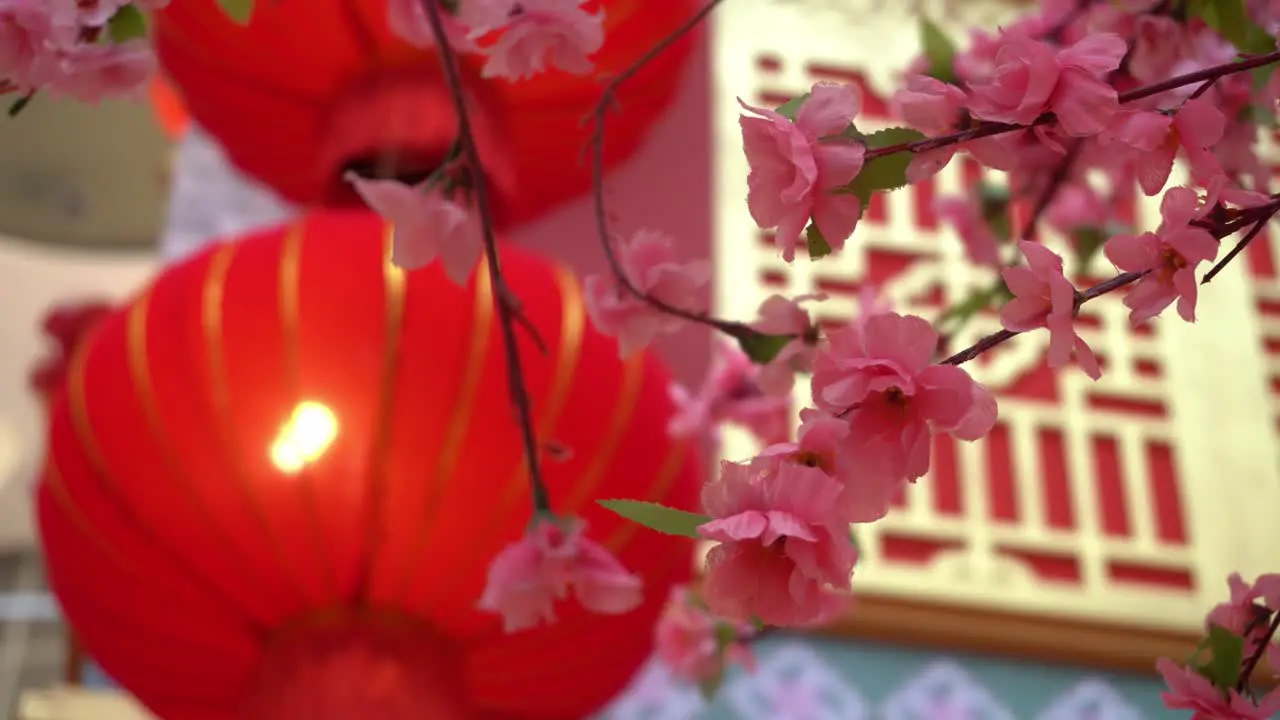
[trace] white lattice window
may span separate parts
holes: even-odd
[[[1118,296],[1108,296],[1086,305],[1080,333],[1098,352],[1105,374],[1096,384],[1076,370],[1050,374],[1043,358],[1048,335],[1031,333],[965,367],[1000,395],[1001,421],[988,439],[978,443],[937,442],[931,475],[913,486],[887,519],[858,530],[863,556],[855,580],[863,593],[922,598],[1179,630],[1198,628],[1206,608],[1224,594],[1226,573],[1274,570],[1276,544],[1267,519],[1280,505],[1280,472],[1276,460],[1280,381],[1280,254],[1268,276],[1250,286],[1241,262],[1202,292],[1197,326],[1170,317],[1133,332]],[[863,131],[889,125],[884,102],[900,71],[917,52],[917,26],[909,3],[736,0],[723,6],[714,24],[717,203],[717,302],[721,315],[749,319],[767,295],[825,292],[826,322],[850,317],[857,289],[869,282],[880,286],[901,311],[932,317],[994,278],[966,262],[960,241],[933,216],[934,197],[971,192],[984,172],[972,162],[957,161],[928,183],[876,198],[842,256],[813,263],[802,257],[789,267],[751,220],[744,205],[747,170],[737,123],[739,96],[750,104],[775,105],[807,90],[818,78],[858,82],[864,89]],[[1025,10],[1025,3],[969,0],[945,23],[958,39],[969,25],[992,25]],[[957,350],[1000,326],[991,312],[970,322],[952,341]],[[1158,224],[1158,200],[1138,197],[1125,208],[1139,228]],[[745,435],[726,433],[726,457],[748,457],[755,449]],[[1094,282],[1114,273],[1101,257],[1088,272]],[[1265,337],[1272,359],[1261,353],[1257,337]]]

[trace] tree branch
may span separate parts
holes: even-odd
[[[458,140],[469,171],[472,191],[482,230],[484,250],[499,318],[506,361],[509,392],[521,431],[535,512],[550,512],[550,498],[541,474],[538,442],[533,424],[530,398],[524,380],[516,329],[520,321],[520,311],[515,294],[507,285],[503,273],[493,225],[493,216],[482,164],[472,131],[464,86],[458,66],[457,56],[446,34],[437,0],[421,0],[439,53],[449,91],[458,117]]]
[[[604,194],[604,153],[607,117],[616,104],[616,92],[618,88],[677,41],[690,32],[708,17],[724,0],[710,0],[689,19],[608,83],[591,115],[594,127],[590,140],[593,203],[598,236],[613,275],[628,293],[661,312],[716,329],[738,339],[742,339],[754,333],[746,324],[716,318],[708,313],[700,313],[673,306],[641,290],[627,275],[618,258],[613,246]]]

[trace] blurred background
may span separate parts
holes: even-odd
[[[1280,294],[1269,237],[1247,264],[1239,264],[1201,300],[1201,314],[1214,321],[1131,334],[1119,303],[1097,302],[1093,320],[1107,376],[1096,386],[1048,373],[1036,342],[1016,343],[973,368],[974,375],[1001,393],[1002,422],[990,439],[972,446],[935,448],[935,471],[902,498],[890,518],[861,534],[860,604],[848,620],[808,635],[772,635],[759,643],[761,669],[749,676],[736,671],[709,705],[651,663],[605,715],[623,720],[700,718],[1114,720],[1178,717],[1160,706],[1154,659],[1190,652],[1205,610],[1226,593],[1226,573],[1274,570],[1275,546],[1265,510],[1280,501],[1274,373],[1280,328],[1270,314]],[[39,326],[50,309],[65,302],[126,299],[166,263],[221,238],[286,221],[307,209],[245,176],[206,130],[184,122],[162,91],[145,100],[88,107],[41,98],[0,128],[0,468],[0,716],[33,720],[138,720],[149,716],[78,650],[47,587],[31,504],[45,449],[45,410],[27,381],[32,367],[48,348]],[[611,209],[627,228],[655,226],[676,235],[683,257],[715,257],[714,301],[721,315],[748,318],[771,292],[830,294],[829,322],[848,317],[857,289],[871,283],[912,312],[937,313],[990,279],[964,263],[961,242],[932,209],[936,197],[971,194],[982,172],[960,161],[928,183],[887,197],[878,196],[850,250],[835,263],[784,265],[742,208],[746,167],[738,145],[736,100],[777,105],[823,78],[857,83],[865,90],[865,131],[892,124],[885,99],[918,51],[916,13],[928,13],[957,38],[971,27],[995,28],[1029,6],[1009,0],[893,4],[866,0],[744,0],[719,10],[672,81],[675,90],[633,154],[610,170],[606,184]],[[589,201],[582,193],[511,230],[509,239],[588,274],[603,269]],[[657,349],[679,383],[696,386],[707,370],[712,348],[705,335],[691,329],[662,339]],[[750,454],[754,441],[730,430],[722,448],[727,458]],[[984,315],[955,339],[961,344],[997,327]],[[1139,223],[1156,217],[1154,207],[1135,208]],[[1272,161],[1276,144],[1265,137],[1260,154]]]

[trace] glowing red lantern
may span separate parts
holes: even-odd
[[[522,533],[530,517],[520,444],[508,401],[504,365],[488,273],[479,269],[466,289],[446,281],[438,265],[406,275],[384,261],[388,228],[371,214],[333,211],[209,250],[164,272],[147,291],[100,322],[72,358],[65,392],[52,408],[50,453],[37,497],[51,585],[91,657],[165,720],[239,717],[336,719],[582,718],[619,692],[650,652],[651,629],[671,584],[688,581],[692,545],[619,520],[592,502],[599,497],[645,497],[686,508],[695,503],[697,464],[693,447],[667,439],[668,377],[652,358],[619,361],[614,341],[595,332],[584,316],[581,288],[569,271],[509,246],[503,269],[549,349],[544,355],[521,333],[540,437],[572,448],[571,457],[546,461],[547,484],[559,512],[579,514],[628,567],[646,577],[646,604],[625,616],[598,616],[566,603],[556,625],[507,636],[498,618],[475,610],[490,557]]]
[[[158,17],[154,36],[163,66],[184,97],[191,117],[224,144],[233,163],[300,204],[350,205],[358,202],[341,176],[349,167],[367,173],[380,165],[379,176],[423,176],[438,165],[455,138],[456,120],[434,51],[418,50],[392,35],[386,21],[387,0],[278,0],[257,3],[251,23],[242,27],[229,19],[214,0],[187,0],[170,4]],[[589,167],[581,158],[592,127],[583,122],[601,95],[603,81],[554,71],[517,83],[479,78],[480,59],[464,59],[466,81],[473,94],[473,114],[487,171],[500,192],[499,211],[504,221],[523,221],[589,188]],[[605,161],[611,166],[630,156],[641,144],[650,125],[667,110],[692,48],[688,37],[666,51],[621,88],[617,99],[623,111],[611,117]],[[688,19],[700,6],[693,0],[597,0],[586,7],[606,9],[606,42],[595,58],[601,76],[617,75]]]

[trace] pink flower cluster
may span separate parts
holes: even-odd
[[[154,57],[146,38],[133,38],[117,43],[101,41],[113,16],[132,5],[146,11],[165,6],[169,0],[0,0],[0,91],[27,94],[42,91],[96,104],[105,98],[132,94],[141,88],[154,70]]]
[[[682,586],[674,588],[655,629],[655,655],[669,670],[673,677],[688,683],[713,683],[721,677],[729,665],[738,664],[750,671],[755,669],[755,656],[744,640],[754,634],[755,630],[751,624],[728,622],[713,615],[691,589]]]
[[[910,76],[894,100],[903,117],[929,135],[944,135],[981,120],[1028,127],[915,154],[908,176],[917,181],[943,168],[957,152],[967,152],[982,165],[1009,173],[1014,194],[1032,199],[1051,191],[1049,223],[1064,233],[1105,223],[1108,207],[1136,184],[1149,196],[1163,192],[1178,154],[1188,157],[1194,179],[1203,186],[1217,186],[1220,197],[1246,207],[1268,203],[1269,197],[1240,190],[1233,179],[1254,168],[1226,152],[1225,138],[1240,121],[1228,122],[1253,100],[1246,75],[1225,77],[1198,98],[1173,90],[1121,104],[1121,89],[1134,89],[1143,80],[1161,80],[1173,73],[1197,69],[1219,60],[1225,42],[1205,26],[1189,27],[1162,16],[1099,2],[1079,10],[1047,2],[1043,12],[997,34],[975,33],[973,46],[955,59],[956,85],[918,74]],[[1144,274],[1127,298],[1135,324],[1147,321],[1177,299],[1184,319],[1194,320],[1196,269],[1217,256],[1217,240],[1196,224],[1217,206],[1217,196],[1201,205],[1193,189],[1171,188],[1163,206],[1164,223],[1156,233],[1114,236],[1106,245],[1106,256],[1122,270]],[[1040,283],[1059,287],[1053,325],[1062,339],[1070,303],[1060,260],[1025,242],[1018,244]],[[989,225],[972,210],[952,205],[945,214],[956,226],[973,259],[982,264],[999,264]],[[1026,273],[1005,271],[1005,279],[1022,307],[1004,313],[1006,329],[1028,330],[1027,293],[1047,299],[1056,296],[1031,289]],[[1058,340],[1050,358],[1056,366],[1065,361],[1065,347],[1087,350],[1084,344]],[[1065,162],[1069,166],[1062,183],[1049,189],[1046,178]],[[1088,180],[1100,171],[1108,179],[1103,190]],[[1043,37],[1064,21],[1058,43]],[[1081,354],[1086,370],[1096,377],[1096,364]],[[1120,66],[1131,40],[1135,45],[1125,69]]]
[[[803,235],[819,235],[836,254],[853,238],[866,196],[858,184],[860,174],[885,153],[911,153],[904,181],[917,183],[940,171],[960,153],[1009,176],[1007,197],[993,212],[986,199],[943,199],[939,213],[955,225],[974,262],[998,270],[1007,296],[999,318],[1008,335],[1047,329],[1049,366],[1076,365],[1096,380],[1103,367],[1076,324],[1080,307],[1093,297],[1128,285],[1125,301],[1133,324],[1148,322],[1176,303],[1180,317],[1193,322],[1202,266],[1219,256],[1219,238],[1242,229],[1236,218],[1268,218],[1280,205],[1260,188],[1258,169],[1238,147],[1255,127],[1243,111],[1260,102],[1274,109],[1276,81],[1261,88],[1227,66],[1236,50],[1205,23],[1169,17],[1167,4],[1139,0],[1117,3],[1046,0],[1037,13],[994,34],[978,32],[947,68],[919,61],[892,104],[928,140],[889,149],[871,146],[856,125],[862,99],[854,86],[820,82],[806,95],[776,109],[747,105],[740,122],[747,165],[747,207],[760,229],[771,231],[785,261],[793,262]],[[706,603],[714,613],[731,620],[795,626],[823,621],[846,602],[856,553],[846,527],[882,518],[905,485],[928,474],[933,436],[979,439],[993,428],[998,411],[993,396],[958,366],[980,351],[939,361],[940,335],[927,320],[866,303],[855,321],[825,332],[803,305],[823,298],[775,296],[762,304],[753,339],[783,343],[768,353],[739,336],[744,351],[725,349],[700,391],[673,390],[680,411],[670,430],[685,436],[730,421],[747,427],[768,447],[754,459],[722,463],[719,475],[704,488],[702,536],[718,543],[708,554]],[[1099,233],[1102,253],[1120,272],[1112,282],[1078,289],[1051,237],[1009,224],[1009,201],[1027,202],[1059,234]],[[632,318],[616,313],[599,325],[634,350],[636,337],[653,337],[661,304],[674,305],[682,318],[698,320],[691,306],[642,289],[643,297],[627,296]],[[1114,232],[1115,209],[1134,189],[1161,198],[1161,223],[1150,232]],[[796,440],[778,442],[797,374],[809,374],[812,407],[801,410]],[[1215,81],[1145,91],[1142,86],[1224,64]],[[1187,158],[1191,184],[1167,187],[1177,157]],[[1017,248],[1018,257],[1001,258],[1005,241]],[[627,274],[642,279],[647,271],[631,262]]]
[[[584,525],[580,520],[537,517],[525,537],[508,546],[497,555],[490,565],[487,583],[478,607],[502,615],[506,632],[513,632],[533,627],[543,622],[554,622],[554,602],[571,594],[589,611],[604,614],[623,614],[631,611],[642,603],[642,579],[628,572],[608,550],[584,536]]]
[[[831,333],[814,349],[812,395],[815,407],[802,410],[797,441],[772,445],[749,462],[722,462],[720,475],[704,487],[702,505],[710,520],[698,529],[703,537],[718,542],[707,557],[706,601],[714,612],[732,620],[753,620],[776,626],[806,625],[826,620],[847,605],[850,578],[857,556],[848,525],[882,518],[904,484],[928,473],[931,439],[939,433],[970,440],[986,435],[996,420],[996,403],[991,394],[959,368],[931,362],[939,337],[926,320],[873,308],[852,325]]]
[[[629,239],[616,241],[614,251],[619,267],[631,284],[647,297],[638,297],[623,286],[617,277],[590,274],[584,280],[587,310],[597,328],[603,333],[618,338],[620,357],[628,357],[643,349],[656,337],[683,327],[681,319],[663,311],[651,301],[656,300],[668,306],[685,310],[698,310],[702,303],[701,294],[710,279],[710,264],[705,261],[682,262],[676,258],[676,250],[671,238],[657,231],[641,230]]]
[[[1280,710],[1280,688],[1274,689],[1257,700],[1241,691],[1241,686],[1222,686],[1193,662],[1183,667],[1169,659],[1162,659],[1156,665],[1169,690],[1161,695],[1168,708],[1193,711],[1192,720],[1268,720]],[[1272,669],[1280,668],[1280,646],[1273,642],[1275,613],[1280,612],[1280,574],[1261,575],[1254,584],[1247,583],[1236,573],[1229,578],[1230,599],[1214,607],[1206,616],[1206,625],[1226,630],[1241,641],[1246,665],[1255,657],[1265,656]],[[1241,673],[1250,670],[1250,666],[1241,668]]]
[[[592,14],[583,9],[584,0],[457,0],[455,14],[442,12],[451,44],[459,51],[484,54],[487,59],[482,71],[485,77],[501,77],[516,81],[543,72],[551,64],[563,71],[578,74],[587,74],[594,68],[590,58],[604,43],[603,12]],[[421,0],[389,0],[388,15],[391,28],[400,38],[420,47],[431,47],[434,42],[428,16]]]

